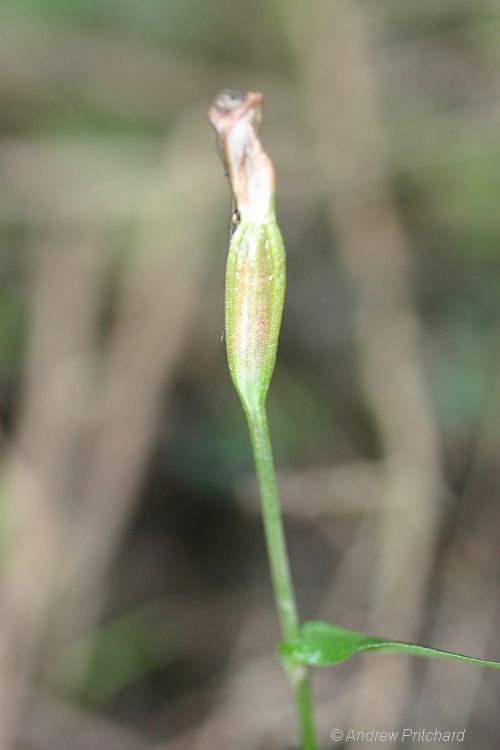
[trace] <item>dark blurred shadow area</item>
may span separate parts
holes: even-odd
[[[326,619],[364,631],[500,660],[499,560],[500,406],[500,4],[494,0],[387,0],[377,3],[360,0],[250,0],[244,4],[217,0],[3,0],[0,20],[0,750],[289,750],[296,747],[293,711],[275,648],[279,635],[272,599],[247,427],[228,374],[223,338],[223,301],[229,192],[205,112],[220,87],[264,92],[262,139],[276,166],[278,215],[288,254],[288,287],[278,361],[269,397],[269,414],[292,562],[302,619]],[[312,676],[321,749],[332,747],[332,728],[466,730],[457,747],[492,749],[500,746],[499,679],[479,668],[367,655]]]

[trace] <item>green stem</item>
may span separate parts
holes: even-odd
[[[279,497],[265,407],[263,405],[251,410],[246,410],[260,491],[265,534],[275,599],[284,640],[296,640],[299,635],[299,621],[285,538]],[[302,739],[303,750],[317,750],[312,714],[309,678],[307,670],[295,661],[289,661],[286,665],[287,675],[294,694]]]

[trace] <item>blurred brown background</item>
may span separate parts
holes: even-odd
[[[500,451],[500,2],[496,0],[310,0],[247,0],[3,0],[0,11],[0,561],[0,750],[242,750],[296,748],[295,724],[287,686],[273,651],[279,635],[271,594],[247,429],[228,375],[221,334],[229,194],[205,112],[219,87],[259,90],[266,95],[262,136],[278,173],[278,213],[288,252],[288,290],[278,361],[268,407],[302,619],[324,618],[362,631],[500,659],[498,583]],[[463,748],[497,748],[500,742],[499,673],[459,664],[367,655],[313,675],[320,748],[333,747],[331,729],[466,729]]]

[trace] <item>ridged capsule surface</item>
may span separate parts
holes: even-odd
[[[226,270],[225,327],[229,367],[234,384],[246,409],[256,408],[264,403],[274,367],[284,301],[286,279],[284,247],[280,231],[274,220],[259,225],[241,222],[231,240]]]

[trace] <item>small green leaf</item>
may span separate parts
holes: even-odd
[[[481,659],[411,643],[388,640],[368,635],[325,622],[317,621],[310,621],[301,626],[300,636],[297,640],[283,642],[280,646],[280,652],[283,657],[289,658],[297,662],[313,666],[329,666],[347,659],[360,651],[371,650],[377,650],[389,652],[402,652],[410,655],[430,658],[453,659],[500,669],[500,662]]]

